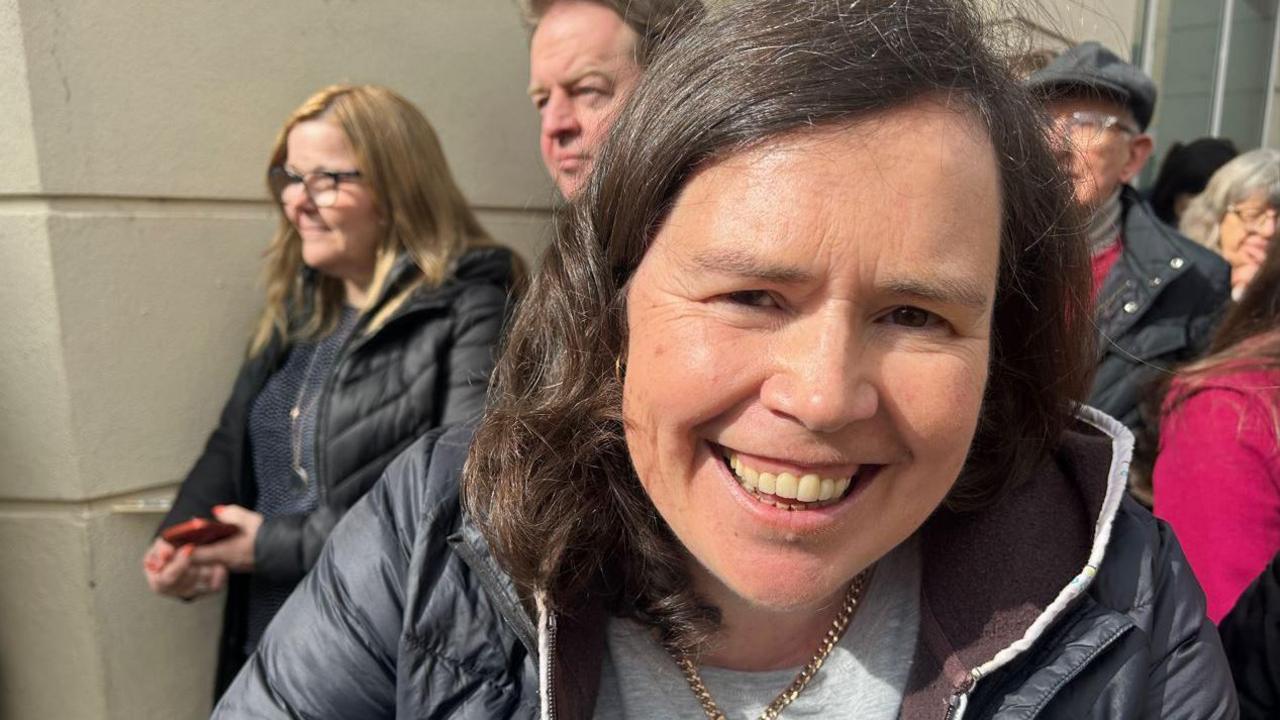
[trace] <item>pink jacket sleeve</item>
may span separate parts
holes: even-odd
[[[1209,618],[1216,624],[1230,610],[1243,590],[1262,572],[1280,548],[1280,456],[1270,407],[1265,399],[1276,394],[1254,390],[1276,379],[1252,373],[1243,382],[1207,388],[1188,399],[1163,419],[1160,437],[1161,447],[1154,471],[1154,512],[1170,524],[1184,548],[1189,564],[1205,590]]]

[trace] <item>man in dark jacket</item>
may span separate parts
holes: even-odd
[[[1089,402],[1137,432],[1142,424],[1139,408],[1152,380],[1163,370],[1194,358],[1206,348],[1220,312],[1229,298],[1229,267],[1221,258],[1158,221],[1151,210],[1129,183],[1139,174],[1153,150],[1153,141],[1145,132],[1154,112],[1157,91],[1150,77],[1095,41],[1072,47],[1027,80],[1031,89],[1043,99],[1055,132],[1061,159],[1075,184],[1075,196],[1089,213],[1088,235],[1094,274],[1095,321],[1099,332],[1098,365]]]

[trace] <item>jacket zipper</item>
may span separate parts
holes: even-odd
[[[545,712],[542,720],[555,720],[556,715],[555,698],[555,689],[554,664],[552,659],[555,653],[556,641],[556,631],[557,625],[554,616],[548,613],[546,621],[547,644],[541,659],[546,686],[544,693]]]
[[[327,458],[322,461],[322,437],[327,417],[328,404],[337,378],[341,373],[343,366],[356,351],[361,324],[358,320],[357,326],[353,328],[340,349],[336,363],[326,379],[317,403],[316,428],[313,444],[313,456],[315,460],[315,481],[317,489],[318,506],[323,506],[327,498],[327,487],[324,481]]]

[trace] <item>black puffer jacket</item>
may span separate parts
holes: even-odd
[[[459,260],[452,278],[439,288],[416,291],[374,334],[366,335],[361,328],[386,298],[393,297],[401,283],[417,274],[406,256],[395,266],[383,295],[363,317],[338,357],[317,404],[316,461],[319,507],[310,514],[270,518],[261,525],[255,545],[255,573],[283,582],[297,582],[315,562],[330,532],[347,510],[369,490],[391,460],[428,429],[467,420],[481,411],[513,276],[513,255],[501,247],[471,250]],[[283,363],[287,353],[277,337],[264,351],[248,359],[242,367],[218,425],[183,484],[161,528],[195,517],[210,517],[213,505],[232,503],[253,508],[257,489],[248,442],[249,407],[268,379]],[[227,686],[243,662],[248,577],[233,575],[228,592],[215,695]]]
[[[962,516],[940,511],[922,528],[921,633],[902,711],[905,718],[1234,718],[1238,711],[1217,633],[1204,617],[1203,596],[1168,529],[1126,497],[1123,480],[1132,437],[1112,419],[1086,409],[1085,420],[1021,488],[987,511]],[[282,609],[256,653],[215,711],[215,718],[549,718],[585,720],[592,716],[601,665],[605,616],[597,609],[572,617],[529,618],[508,579],[489,555],[483,538],[459,507],[457,483],[470,437],[470,428],[461,427],[420,440],[392,465],[381,482],[341,523],[316,567]]]
[[[1098,294],[1096,318],[1099,333],[1098,346],[1099,357],[1089,404],[1116,418],[1139,435],[1143,424],[1140,408],[1151,385],[1163,370],[1196,358],[1207,348],[1211,335],[1230,298],[1230,267],[1222,258],[1160,222],[1136,191],[1126,185],[1121,192],[1123,253],[1106,278]]]
[[[1248,720],[1273,720],[1280,717],[1280,555],[1277,555],[1268,566],[1242,594],[1233,608],[1219,625],[1222,641],[1231,666],[1239,695],[1242,717]]]

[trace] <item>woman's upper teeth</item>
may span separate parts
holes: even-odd
[[[782,498],[793,499],[803,502],[823,501],[839,497],[848,489],[852,475],[839,478],[822,477],[812,473],[798,475],[787,472],[774,473],[762,472],[748,465],[737,452],[728,452],[728,463],[741,484],[748,489]]]

